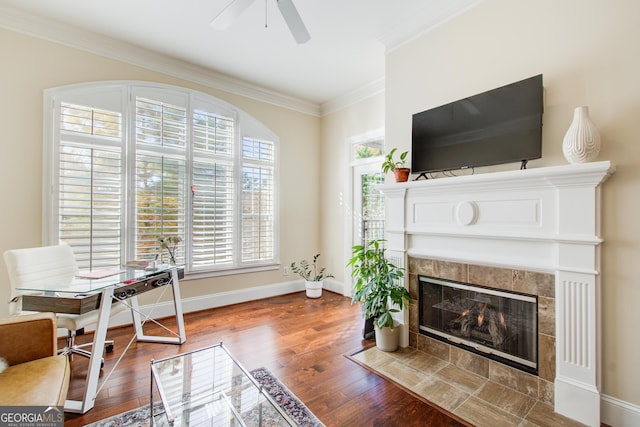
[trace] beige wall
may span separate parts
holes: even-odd
[[[542,159],[530,162],[529,168],[566,164],[561,147],[563,136],[571,121],[574,107],[589,105],[592,118],[600,130],[603,142],[599,160],[610,160],[617,168],[616,174],[603,185],[603,229],[602,302],[603,390],[605,394],[636,405],[640,405],[640,342],[638,338],[637,307],[640,296],[639,264],[640,258],[640,224],[637,219],[640,208],[640,145],[637,140],[640,134],[640,51],[638,45],[640,38],[640,2],[633,0],[615,0],[604,2],[600,0],[486,0],[466,13],[387,55],[386,96],[386,136],[388,144],[410,150],[411,114],[540,73],[544,74],[545,104]],[[507,167],[518,168],[517,163]]]
[[[280,137],[281,191],[280,203],[281,233],[281,261],[286,262],[297,258],[298,254],[311,253],[319,248],[319,188],[320,124],[319,118],[215,90],[130,65],[13,32],[0,29],[0,50],[3,54],[0,70],[0,116],[3,130],[0,139],[0,150],[3,160],[0,169],[0,194],[4,207],[0,211],[0,254],[7,249],[42,245],[42,147],[43,89],[82,82],[105,80],[144,80],[188,87],[205,92],[236,105],[262,122]],[[182,296],[188,298],[243,288],[272,284],[297,279],[293,276],[283,277],[281,270],[229,276],[183,282]],[[8,286],[0,286],[0,317],[8,315]],[[8,285],[5,264],[0,261],[0,281]]]
[[[351,170],[348,157],[350,140],[369,133],[384,129],[384,94],[379,94],[334,113],[325,115],[322,121],[321,186],[322,214],[320,220],[322,257],[329,271],[335,275],[335,280],[347,285],[347,292],[350,288],[350,276],[345,274],[345,265],[351,254],[351,245],[344,220],[351,221],[352,203],[349,185]]]

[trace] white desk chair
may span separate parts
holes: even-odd
[[[72,248],[67,244],[42,247],[9,250],[4,253],[4,259],[7,267],[12,293],[12,302],[16,302],[16,315],[21,313],[21,296],[26,292],[15,289],[19,287],[39,288],[46,289],[53,284],[63,284],[70,283],[79,271]],[[98,321],[99,309],[83,314],[71,314],[57,313],[57,326],[68,330],[66,347],[59,352],[63,354],[68,354],[71,359],[74,353],[90,358],[91,352],[83,348],[92,346],[92,343],[75,345],[76,332]],[[114,304],[111,310],[112,316],[126,309],[126,305]],[[113,348],[113,341],[107,341],[105,348],[110,352]]]

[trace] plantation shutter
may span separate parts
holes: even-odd
[[[243,138],[242,143],[243,154],[242,185],[242,217],[241,221],[242,235],[241,262],[253,262],[269,260],[274,257],[274,202],[274,175],[273,171],[274,153],[274,146],[273,142],[250,138]]]
[[[234,194],[234,170],[233,166],[234,118],[226,115],[210,112],[203,109],[195,109],[193,121],[193,147],[192,216],[193,220],[192,233],[192,265],[194,269],[210,266],[223,267],[233,266],[235,201]]]
[[[122,118],[120,113],[84,106],[66,103],[60,103],[60,141],[58,148],[58,239],[67,242],[73,248],[80,270],[86,270],[120,266],[122,215]]]
[[[136,117],[135,124],[136,146],[135,179],[135,259],[153,259],[157,254],[163,257],[163,262],[169,262],[168,254],[160,246],[158,240],[163,237],[178,237],[181,241],[175,248],[175,262],[183,265],[185,261],[185,252],[184,248],[186,225],[186,165],[187,113],[185,108],[160,101],[140,97],[136,98]]]

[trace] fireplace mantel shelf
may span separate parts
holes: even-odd
[[[409,256],[553,273],[556,278],[556,348],[555,411],[588,425],[600,426],[600,344],[599,340],[600,254],[601,243],[600,226],[601,184],[616,171],[609,161],[539,168],[379,185],[385,195],[387,244],[389,255],[404,259]]]
[[[527,169],[446,177],[442,178],[412,181],[401,183],[384,184],[380,186],[385,192],[389,191],[410,189],[429,188],[433,191],[440,189],[447,192],[457,188],[463,189],[468,188],[484,188],[488,185],[493,185],[499,188],[511,189],[537,187],[552,187],[577,184],[589,184],[598,185],[615,172],[615,167],[607,160],[598,162]]]

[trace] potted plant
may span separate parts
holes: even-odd
[[[394,160],[393,157],[398,148],[394,148],[385,156],[385,160],[382,164],[382,170],[384,173],[393,172],[395,177],[396,182],[404,182],[408,181],[409,176],[410,172],[410,168],[403,167],[406,163],[406,158],[408,154],[408,151],[401,153],[398,160]]]
[[[353,247],[353,256],[347,265],[352,267],[352,275],[355,279],[352,302],[363,302],[363,315],[364,319],[372,319],[375,331],[376,346],[382,351],[394,351],[398,348],[399,332],[392,315],[408,307],[412,299],[407,289],[397,282],[404,276],[404,269],[396,266],[385,257],[386,250],[382,245],[383,241],[375,240],[366,245],[358,245]]]
[[[309,298],[321,298],[324,279],[335,277],[331,274],[325,273],[326,267],[318,268],[317,264],[317,260],[321,254],[317,253],[313,258],[312,262],[307,261],[306,259],[301,261],[298,263],[292,262],[290,266],[292,272],[300,275],[305,281],[306,296]]]

